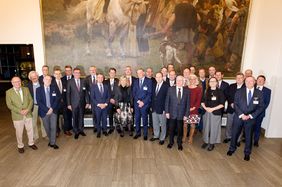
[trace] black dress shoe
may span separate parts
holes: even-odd
[[[142,136],[137,134],[134,136],[134,139],[137,139]]]
[[[34,144],[28,147],[32,148],[30,149],[36,150],[39,148]]]
[[[236,146],[239,147],[240,147],[241,143],[239,142],[238,141]]]
[[[258,142],[254,142],[254,147],[259,147],[259,146]]]
[[[120,137],[124,137],[124,133],[120,133]]]
[[[103,132],[104,135],[107,136],[109,135],[107,131]]]
[[[97,134],[97,138],[100,138],[101,137],[101,133],[99,131]]]
[[[114,129],[110,129],[108,133],[109,134],[113,133],[114,131]]]
[[[18,152],[22,154],[23,152],[24,154],[24,148],[18,148]]]
[[[56,144],[52,145],[49,144],[49,146],[55,149],[59,149],[59,148]]]
[[[74,139],[78,139],[79,135],[80,134],[75,134]]]
[[[182,151],[183,150],[183,146],[181,145],[179,145],[178,148],[178,150]]]
[[[87,135],[83,132],[80,132],[80,135],[85,136]]]
[[[249,161],[250,159],[250,155],[245,155],[244,158],[245,161]]]
[[[158,138],[154,138],[154,137],[149,140],[152,141],[158,140]]]
[[[225,138],[227,139],[224,139],[223,143],[227,143],[232,139],[229,138]]]
[[[147,141],[148,139],[148,137],[146,136],[144,136],[144,140]]]
[[[214,144],[210,144],[207,150],[210,151],[212,151],[214,148],[215,147]]]
[[[129,132],[129,136],[133,136],[133,132]]]
[[[171,149],[173,145],[172,144],[168,144],[167,147],[167,148]]]
[[[201,147],[203,149],[204,149],[209,145],[207,143],[203,143]]]
[[[235,152],[229,150],[227,153],[228,156],[233,156],[231,155]]]
[[[93,133],[96,133],[97,131],[97,130],[94,126]]]
[[[165,144],[164,143],[164,141],[162,140],[158,143],[161,145]]]

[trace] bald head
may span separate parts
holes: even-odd
[[[176,86],[179,87],[183,87],[184,83],[184,77],[180,75],[181,76],[177,76],[176,79]]]
[[[18,90],[21,88],[21,79],[18,77],[16,76],[12,78],[11,81],[12,84],[15,89]]]

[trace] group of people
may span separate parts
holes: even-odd
[[[183,150],[182,144],[186,142],[192,144],[194,135],[196,131],[202,132],[203,141],[202,148],[211,151],[215,148],[215,144],[221,143],[221,133],[222,117],[227,116],[226,129],[224,143],[231,143],[227,155],[231,156],[239,145],[242,138],[245,142],[244,159],[250,160],[252,145],[259,147],[260,127],[270,100],[271,90],[264,86],[266,80],[265,76],[259,75],[255,80],[250,69],[246,70],[244,74],[240,72],[236,74],[236,82],[230,85],[223,80],[223,73],[210,66],[207,77],[205,69],[201,68],[197,71],[193,65],[184,69],[182,75],[176,75],[173,64],[169,64],[154,75],[152,68],[145,69],[140,68],[136,70],[137,77],[133,77],[131,67],[127,65],[121,78],[116,78],[116,68],[109,68],[107,80],[102,73],[97,73],[97,69],[94,65],[89,68],[89,75],[84,78],[81,77],[82,71],[77,67],[73,69],[70,65],[65,66],[63,78],[61,69],[56,68],[51,76],[49,72],[49,66],[43,65],[41,77],[35,70],[29,73],[30,82],[27,87],[22,87],[20,77],[13,77],[11,81],[13,88],[6,91],[6,103],[12,114],[12,118],[16,133],[19,153],[24,153],[24,145],[22,141],[23,128],[27,128],[28,144],[32,149],[36,150],[35,140],[39,138],[37,123],[39,115],[42,137],[48,136],[49,141],[48,146],[55,149],[59,149],[56,140],[62,130],[66,136],[73,136],[77,139],[81,136],[86,136],[84,129],[84,115],[86,110],[92,112],[94,131],[99,139],[101,135],[108,136],[116,130],[122,138],[127,131],[135,140],[143,136],[144,141],[148,140],[148,128],[152,128],[153,132],[150,141],[158,140],[160,145],[164,144],[168,136],[168,143],[167,148],[172,148],[174,144],[174,139],[177,135],[178,150]],[[60,115],[64,119],[61,124]]]

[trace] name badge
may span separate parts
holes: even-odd
[[[149,87],[145,86],[144,85],[143,90],[147,91],[149,89],[147,88]]]
[[[256,105],[260,103],[259,102],[258,100],[254,100],[253,103],[254,104]]]
[[[210,99],[213,101],[216,101],[217,98],[214,96]]]
[[[56,96],[56,93],[52,93],[52,96]]]
[[[85,86],[84,88],[83,86],[83,90],[86,90]]]
[[[63,92],[66,92],[66,89],[63,89]]]

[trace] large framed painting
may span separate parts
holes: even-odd
[[[70,65],[83,67],[86,73],[89,66],[94,65],[102,72],[106,72],[110,67],[114,67],[118,70],[118,74],[122,74],[124,67],[130,65],[134,69],[140,67],[144,68],[151,67],[156,72],[168,64],[174,64],[177,71],[181,72],[185,67],[193,66],[207,68],[213,66],[224,72],[225,76],[231,77],[240,71],[250,4],[249,0],[41,0],[43,21],[46,58],[46,62],[50,67]]]

